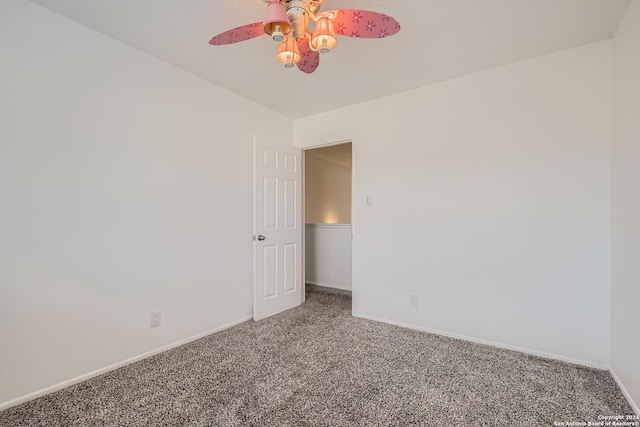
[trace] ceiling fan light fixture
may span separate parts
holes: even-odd
[[[321,17],[316,22],[314,32],[311,41],[312,47],[322,53],[327,53],[337,45],[337,39],[333,21],[327,17]]]
[[[300,61],[301,58],[297,42],[294,37],[289,36],[285,38],[285,40],[280,46],[277,55],[277,59],[284,64],[286,68],[290,68]]]
[[[326,0],[262,0],[267,6],[267,21],[255,22],[231,29],[216,35],[210,39],[209,44],[216,46],[221,45],[228,45],[256,38],[265,33],[280,44],[276,58],[290,68],[296,65],[303,72],[307,74],[315,72],[319,65],[321,55],[331,51],[337,44],[337,32],[341,36],[356,38],[377,39],[392,36],[400,31],[400,23],[391,16],[376,12],[358,9],[339,9],[317,13]]]
[[[274,41],[280,42],[284,40],[285,34],[288,34],[291,30],[291,28],[284,4],[278,1],[268,2],[267,9],[267,18],[263,25],[265,33],[272,37]]]

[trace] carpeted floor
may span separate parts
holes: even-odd
[[[309,287],[306,304],[258,323],[248,322],[0,413],[0,426],[348,426],[356,425],[379,426],[403,425],[444,426],[553,426],[555,422],[579,422],[596,421],[599,415],[633,414],[609,372],[592,369],[350,317],[351,298],[348,293]]]

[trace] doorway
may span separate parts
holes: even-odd
[[[335,289],[352,292],[353,282],[353,216],[353,146],[351,141],[341,143],[303,149],[303,216],[304,222],[303,247],[304,283],[318,287]]]

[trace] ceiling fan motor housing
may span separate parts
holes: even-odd
[[[293,35],[296,40],[299,40],[305,36],[307,27],[309,23],[310,10],[311,6],[311,0],[286,0],[286,11],[293,31]]]

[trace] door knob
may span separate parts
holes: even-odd
[[[266,240],[266,237],[263,235],[260,235],[256,236],[258,237],[254,236],[254,240],[262,241]]]

